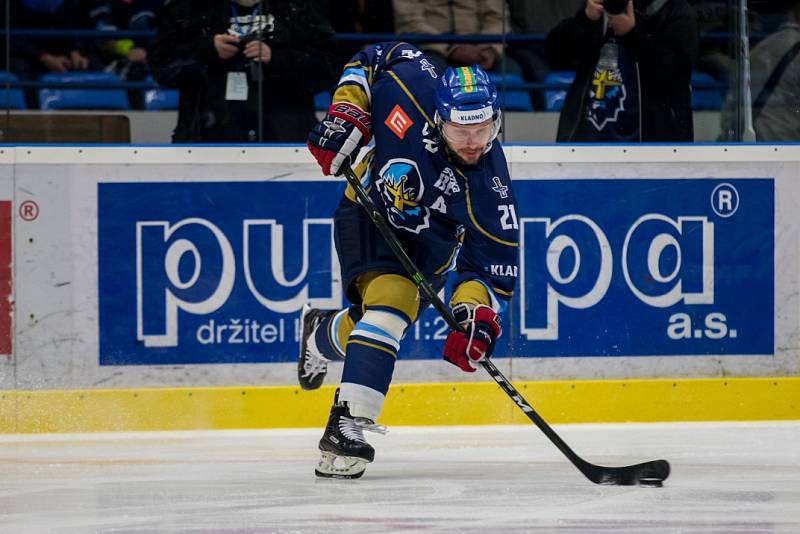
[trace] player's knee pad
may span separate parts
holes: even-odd
[[[388,312],[405,320],[406,326],[413,323],[417,317],[420,301],[418,287],[406,277],[394,274],[379,274],[368,281],[362,291],[362,300],[365,313],[371,310]]]

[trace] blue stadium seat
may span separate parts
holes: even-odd
[[[158,88],[156,89],[149,89],[144,91],[144,109],[147,111],[174,110],[178,109],[179,101],[179,91],[176,89],[166,89]],[[150,75],[144,80],[147,82],[152,82],[154,81]]]
[[[544,91],[545,111],[557,112],[562,110],[567,91],[565,89],[561,90],[557,89],[548,89]],[[570,85],[574,82],[575,75],[575,71],[551,71],[544,79],[544,84],[561,84]]]
[[[70,109],[117,109],[124,110],[131,109],[125,89],[64,89],[46,88],[39,90],[40,109],[45,110]],[[49,73],[41,76],[40,80],[45,82],[70,83],[114,84],[120,81],[115,74],[103,72],[69,72],[65,73]]]
[[[509,111],[533,111],[533,106],[528,91],[523,89],[513,89],[524,83],[523,79],[519,75],[506,73],[505,75],[494,72],[488,72],[489,77],[497,87],[500,104],[502,109]]]
[[[320,111],[326,111],[330,105],[332,101],[332,94],[328,91],[324,91],[318,93],[314,95],[314,106],[315,110]]]
[[[17,78],[14,74],[3,71],[0,71],[0,109],[26,109],[26,105],[24,95],[22,89],[16,88],[10,88],[6,91],[5,82],[17,82]]]
[[[723,102],[723,93],[721,89],[708,86],[719,83],[710,75],[700,72],[693,72],[691,80],[692,92],[692,110],[720,110]]]

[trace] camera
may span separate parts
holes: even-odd
[[[603,5],[604,10],[608,13],[613,15],[617,15],[625,12],[628,4],[628,0],[604,0]]]
[[[240,40],[238,46],[242,51],[246,47],[248,43],[261,40],[257,33],[251,33],[244,36],[240,37]]]

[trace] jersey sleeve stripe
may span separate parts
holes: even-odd
[[[390,62],[393,53],[398,47],[403,46],[409,44],[404,42],[399,42],[394,46],[390,49],[386,56],[386,62]]]
[[[363,70],[359,68],[353,68],[349,69],[346,69],[339,81],[339,87],[354,84],[361,88],[366,96],[367,102],[367,110],[371,99],[371,92],[368,79]]]
[[[439,275],[445,272],[448,272],[456,268],[456,261],[461,244],[459,242],[454,248],[449,258],[446,263],[437,269],[434,274]]]
[[[395,73],[391,71],[387,71],[389,74],[401,89],[408,97],[416,108],[431,127],[435,127],[433,122],[416,99],[405,85],[398,77]]]
[[[374,155],[374,149],[371,149],[365,153],[352,169],[359,179],[366,192],[369,193],[371,189],[371,165]],[[359,203],[357,196],[349,182],[345,190],[345,196],[352,202]]]
[[[368,95],[366,95],[360,85],[353,85],[349,83],[345,85],[341,85],[337,88],[333,98],[333,103],[346,102],[355,105],[365,111],[369,111],[369,104]]]
[[[493,292],[505,297],[510,298],[513,296],[513,291],[505,291],[498,288],[491,287],[493,288],[491,288]]]

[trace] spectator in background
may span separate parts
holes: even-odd
[[[110,32],[121,30],[146,31],[155,29],[155,14],[164,3],[164,0],[99,0],[89,10],[89,18],[95,29]],[[146,46],[147,38],[124,38],[101,42],[99,46],[107,70],[112,71],[126,81],[144,81],[148,73]],[[128,95],[133,107],[137,109],[142,109],[142,100],[141,91],[131,90]]]
[[[101,66],[87,52],[84,44],[74,38],[35,38],[14,36],[11,40],[9,64],[6,66],[6,39],[0,39],[0,61],[4,70],[8,69],[21,80],[34,80],[43,74],[51,72],[84,71],[91,68],[93,71]],[[79,0],[10,0],[10,21],[14,28],[37,29],[48,30],[86,28],[86,21]],[[27,107],[37,107],[35,91],[26,91]],[[7,26],[6,11],[3,7],[0,11],[0,22],[3,28]]]
[[[304,142],[308,132],[316,122],[313,99],[315,93],[330,87],[335,83],[337,68],[333,30],[320,12],[315,0],[258,1],[254,0],[171,0],[157,16],[157,35],[148,48],[148,55],[154,78],[163,85],[180,88],[178,123],[173,135],[173,142]]]
[[[511,28],[508,9],[505,0],[394,0],[395,30],[398,34],[410,33],[439,35],[444,34],[467,35],[477,34],[488,35],[496,35],[509,33]],[[469,66],[477,64],[487,72],[505,72],[522,75],[522,70],[516,61],[504,56],[503,43],[480,43],[422,43],[417,47],[423,51],[439,72],[443,72],[449,66]]]
[[[785,9],[785,22],[773,33],[759,43],[751,52],[751,90],[753,102],[753,122],[757,141],[772,142],[793,142],[800,141],[800,101],[797,96],[800,91],[800,0],[775,0],[775,4],[779,4]],[[736,131],[741,131],[739,102],[735,99],[736,91],[729,91],[721,118],[723,139],[732,140],[737,139]]]
[[[733,71],[735,74],[735,59],[730,55],[735,35],[731,33],[732,25],[731,9],[729,0],[688,0],[695,13],[699,34],[715,33],[721,37],[703,39],[699,44],[698,53],[695,69],[710,75],[716,80],[725,83],[729,83]]]
[[[738,2],[733,4],[728,0],[687,0],[695,13],[700,35],[707,34],[716,34],[705,38],[700,41],[695,70],[706,73],[723,83],[733,83],[737,70],[734,50],[739,46],[736,33]],[[783,0],[748,0],[748,29],[752,44],[756,43],[765,32],[770,33],[776,31],[784,19]]]
[[[547,36],[546,49],[552,68],[562,70],[576,70],[576,78],[569,90],[560,116],[557,142],[691,142],[693,138],[690,80],[697,49],[698,35],[694,15],[686,0],[630,0],[621,2],[609,0],[587,0],[576,15],[563,21]]]
[[[516,34],[536,34],[544,36],[548,33],[561,21],[573,15],[578,9],[584,5],[585,0],[563,0],[556,2],[549,0],[508,0],[512,31]],[[544,41],[535,41],[513,42],[508,46],[508,55],[519,63],[525,80],[529,82],[542,83],[550,70],[545,54]],[[536,109],[544,109],[543,97],[541,91],[532,91],[531,96]]]
[[[318,0],[336,33],[366,33],[389,34],[394,33],[394,15],[391,1],[383,0]],[[364,42],[348,41],[339,41],[338,60],[340,68],[354,55],[368,44]]]

